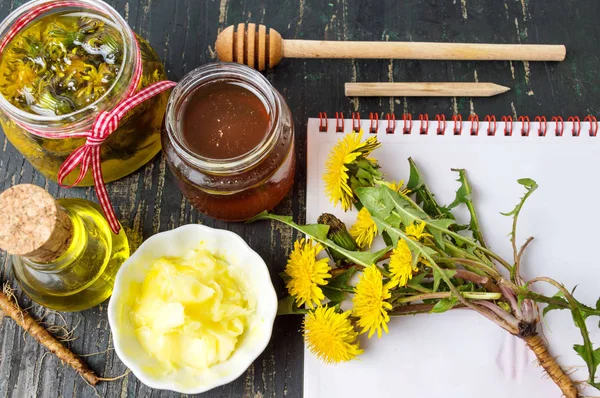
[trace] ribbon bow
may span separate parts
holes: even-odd
[[[117,129],[119,122],[128,111],[145,101],[176,85],[176,83],[169,81],[158,82],[140,91],[135,93],[142,76],[142,57],[137,39],[134,40],[136,61],[134,73],[123,99],[113,110],[101,113],[96,119],[90,131],[75,133],[68,133],[40,131],[31,126],[17,122],[22,128],[35,135],[46,138],[59,139],[86,138],[85,144],[72,152],[61,166],[58,173],[58,181],[61,186],[70,188],[80,183],[87,173],[91,164],[96,193],[111,229],[115,234],[119,233],[121,227],[116,217],[113,207],[109,199],[101,170],[100,147],[109,135]],[[80,7],[94,10],[95,8],[87,3],[80,2],[76,1],[51,1],[34,8],[17,19],[0,42],[0,53],[4,50],[7,44],[29,23],[44,12],[61,7]],[[80,167],[79,176],[73,184],[67,186],[63,184],[64,179],[78,166]]]
[[[80,183],[87,173],[91,165],[95,188],[99,201],[112,231],[116,234],[120,232],[120,226],[109,198],[102,172],[100,155],[101,151],[101,145],[118,126],[120,121],[128,111],[145,101],[164,91],[173,87],[177,83],[169,81],[160,81],[126,98],[109,112],[102,112],[96,119],[90,131],[82,132],[69,135],[70,138],[86,138],[85,144],[78,148],[69,155],[58,171],[58,183],[63,187],[70,188]],[[72,184],[68,185],[63,184],[64,179],[79,166],[80,170],[78,177]]]

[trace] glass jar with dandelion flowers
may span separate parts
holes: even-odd
[[[71,154],[83,145],[90,142],[89,137],[96,131],[96,135],[90,145],[98,145],[102,179],[107,182],[126,176],[146,163],[160,151],[160,131],[168,94],[160,91],[143,102],[110,118],[109,128],[97,129],[97,120],[102,113],[111,111],[131,95],[166,78],[165,70],[158,56],[146,41],[135,34],[120,15],[110,6],[99,0],[54,1],[48,0],[34,0],[19,7],[0,24],[0,122],[8,139],[36,169],[52,180],[60,179],[63,184],[93,185],[92,172],[78,179],[76,173],[66,173],[61,179],[59,169]]]

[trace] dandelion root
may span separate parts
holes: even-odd
[[[535,354],[540,364],[545,370],[549,376],[559,387],[566,398],[577,398],[579,395],[578,391],[574,383],[558,364],[548,351],[543,341],[538,334],[523,338],[527,345]]]
[[[7,294],[0,292],[0,311],[11,318],[37,341],[44,346],[61,360],[77,371],[87,382],[93,386],[97,384],[99,380],[98,376],[77,356],[71,351],[63,345],[47,330],[43,327],[32,317],[26,312],[19,307],[15,299],[11,300]]]

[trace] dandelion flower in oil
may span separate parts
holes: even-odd
[[[309,350],[321,360],[327,363],[337,363],[352,360],[363,352],[359,347],[359,343],[357,339],[358,334],[354,328],[349,318],[350,310],[342,313],[336,312],[335,308],[328,308],[320,306],[313,311],[310,311],[304,320],[303,326],[304,338]]]
[[[317,259],[316,257],[324,248],[318,243],[314,243],[310,240],[301,239],[295,242],[293,251],[290,256],[284,272],[289,278],[286,284],[289,294],[295,297],[296,301],[299,306],[306,304],[310,308],[314,308],[315,304],[318,306],[325,297],[320,287],[327,284],[327,279],[331,278],[330,269],[327,258]]]
[[[63,72],[66,79],[75,79],[75,83],[79,83],[78,80],[83,80],[83,76],[86,74],[87,64],[83,61],[79,59],[73,59],[67,58],[69,61],[65,68],[64,72]]]
[[[410,225],[407,226],[405,230],[406,234],[412,239],[416,241],[420,241],[424,239],[426,237],[432,237],[432,235],[424,231],[426,225],[424,221],[421,221],[418,225],[414,222]]]
[[[13,39],[11,46],[13,50],[18,49],[18,52],[33,60],[43,55],[43,43],[42,32],[39,24],[35,24],[23,30],[23,32]]]
[[[326,163],[326,171],[323,177],[326,194],[332,203],[336,204],[340,201],[344,211],[351,209],[354,198],[353,188],[356,185],[351,182],[352,177],[361,186],[368,186],[370,181],[372,186],[373,179],[382,175],[377,171],[378,167],[376,161],[367,158],[371,152],[380,146],[376,137],[370,137],[362,143],[362,137],[363,133],[362,130],[358,133],[353,133],[345,134],[332,149]],[[361,177],[357,177],[357,173],[360,170]]]
[[[387,323],[390,319],[387,312],[392,309],[392,305],[387,301],[391,296],[388,285],[383,285],[383,277],[378,267],[373,264],[364,270],[355,289],[355,294],[353,300],[353,316],[358,317],[358,326],[362,327],[361,333],[368,333],[369,339],[376,331],[379,338],[381,337],[383,329],[387,334],[388,330]]]
[[[356,222],[349,231],[350,235],[354,238],[359,247],[364,250],[370,248],[374,239],[377,234],[377,227],[368,210],[364,206],[358,213]]]
[[[109,66],[105,63],[103,63],[97,67],[90,64],[85,64],[86,72],[82,79],[87,82],[86,86],[81,89],[77,94],[77,96],[89,102],[97,99],[105,93],[107,89],[107,85],[112,77],[113,73]]]
[[[0,74],[0,89],[3,96],[10,100],[11,100],[19,94],[19,87],[11,77],[10,79],[8,74]]]
[[[413,256],[405,240],[399,240],[396,248],[392,252],[389,264],[389,271],[391,272],[392,276],[390,283],[390,288],[395,286],[404,287],[412,277],[414,272],[419,271],[415,263],[413,266]]]
[[[163,77],[158,69],[155,69],[153,73],[149,75],[146,75],[142,76],[142,86],[148,86],[155,83],[160,81],[163,80]]]
[[[24,95],[25,90],[32,90],[38,77],[38,75],[34,68],[33,64],[20,61],[16,61],[16,65],[15,72],[11,75],[5,74],[1,80],[2,92],[6,98],[14,100],[16,97]]]

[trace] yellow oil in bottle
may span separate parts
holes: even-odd
[[[98,205],[83,199],[58,199],[58,203],[68,215],[73,227],[72,241],[67,250],[55,260],[50,263],[37,263],[20,256],[13,256],[13,267],[15,275],[24,291],[35,301],[48,308],[60,311],[80,311],[98,305],[111,295],[117,270],[130,255],[128,240],[122,228],[118,235],[113,234]]]

